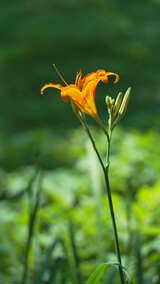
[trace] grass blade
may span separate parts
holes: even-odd
[[[98,284],[100,280],[108,266],[112,265],[108,263],[104,263],[100,265],[91,275],[87,281],[86,284]]]

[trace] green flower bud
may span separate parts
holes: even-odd
[[[114,102],[114,98],[113,100],[112,98],[108,96],[107,95],[105,100],[108,107],[108,110],[111,110],[113,106]]]
[[[118,112],[118,115],[121,119],[123,117],[127,109],[128,104],[130,96],[131,88],[128,88],[124,96],[122,103]]]
[[[107,105],[107,107],[110,103],[110,97],[108,96],[106,96],[105,101]]]
[[[126,111],[128,104],[130,96],[131,90],[131,88],[128,88],[123,98],[123,100],[120,107],[118,111],[118,114],[114,122],[113,121],[112,129],[113,131],[113,129],[122,118],[124,115]]]
[[[116,99],[113,110],[113,117],[115,117],[120,107],[122,100],[122,92],[119,92]]]

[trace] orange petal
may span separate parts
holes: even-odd
[[[63,87],[61,91],[61,95],[62,99],[66,102],[68,102],[68,99],[69,97],[73,99],[72,100],[77,104],[79,101],[80,99],[81,101],[81,93],[79,89],[75,85],[71,84],[72,85],[69,85],[65,87]]]
[[[84,88],[87,84],[89,82],[95,79],[96,77],[96,72],[94,72],[87,74],[82,80],[82,85]]]
[[[116,77],[114,81],[114,84],[118,82],[119,80],[119,75],[115,73],[111,72],[106,72],[107,77],[110,76],[115,76]],[[104,81],[104,83],[105,83],[105,82]]]
[[[115,83],[117,83],[119,79],[119,75],[115,73],[111,72],[107,72],[104,70],[97,70],[96,75],[97,73],[97,78],[100,78],[98,79],[105,83],[108,83],[108,76],[115,76],[116,78],[114,82]]]
[[[97,116],[97,111],[95,103],[95,90],[97,85],[99,81],[100,80],[94,79],[96,80],[93,80],[87,83],[87,85],[82,90],[82,98],[83,98],[81,103],[83,107],[84,111],[85,112],[92,116],[93,117]]]
[[[59,85],[61,84],[56,84],[48,83],[50,84],[46,84],[42,87],[40,92],[41,92],[42,95],[44,91],[44,90],[49,87],[55,88],[61,90],[62,90],[63,86]]]
[[[83,78],[83,82],[81,83],[83,83],[83,87],[85,87],[88,83],[89,82],[93,80],[98,80],[98,83],[101,79],[103,81],[104,79],[107,83],[108,81],[107,73],[105,70],[101,69],[100,69],[95,72],[91,72],[93,73],[88,74]]]
[[[85,76],[82,81],[82,86],[85,87],[88,83],[89,82],[96,79],[99,81],[97,82],[102,81],[105,83],[109,82],[108,81],[108,76],[112,76],[111,75],[116,77],[115,81],[113,82],[116,83],[117,83],[119,79],[119,75],[115,73],[111,72],[106,72],[105,70],[101,69],[100,69],[95,72],[93,72]]]
[[[95,117],[97,113],[96,107],[94,102],[93,87],[92,88],[91,83],[93,86],[93,81],[91,81],[89,85],[88,83],[84,91],[82,93],[76,85],[70,85],[63,88],[61,92],[62,99],[66,102],[67,102],[69,97],[72,99],[75,104],[79,107],[81,111]]]

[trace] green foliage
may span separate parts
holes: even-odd
[[[1,277],[4,283],[20,283],[24,267],[24,253],[26,248],[29,219],[37,200],[38,178],[33,162],[37,159],[33,152],[26,166],[23,155],[29,150],[31,145],[41,153],[37,165],[42,169],[43,173],[41,184],[41,194],[37,210],[32,239],[28,260],[28,283],[59,283],[72,284],[84,283],[99,264],[106,262],[116,262],[112,227],[108,207],[106,208],[106,200],[103,177],[95,156],[93,154],[89,143],[82,129],[77,129],[69,132],[66,137],[42,130],[26,133],[21,141],[21,148],[14,155],[16,162],[17,168],[11,167],[12,155],[6,150],[1,157],[1,162],[8,160],[1,172],[0,215],[1,213],[0,236],[1,244],[0,248],[1,266]],[[160,184],[159,173],[159,155],[160,149],[158,144],[159,134],[153,131],[143,133],[136,131],[127,131],[117,128],[113,136],[110,171],[114,205],[116,212],[123,262],[131,278],[137,283],[140,273],[144,283],[154,280],[157,284],[159,280],[159,267],[160,257],[159,248],[159,193]],[[116,269],[109,268],[100,283],[118,283],[119,279]],[[92,129],[102,155],[105,160],[105,136],[95,129]],[[9,144],[11,148],[15,147],[19,140],[18,134],[16,139],[10,139]],[[7,148],[6,142],[1,147]],[[6,141],[5,135],[2,140]]]
[[[1,262],[0,283],[11,284],[20,284],[24,269],[27,240],[31,239],[28,252],[28,283],[59,284],[74,284],[85,283],[90,275],[99,264],[111,261],[116,262],[112,228],[108,208],[106,211],[106,199],[102,174],[84,133],[79,127],[79,123],[70,109],[61,99],[57,90],[48,90],[44,96],[40,96],[40,89],[43,84],[48,82],[61,83],[52,67],[53,62],[59,68],[67,82],[74,82],[76,72],[81,68],[84,74],[103,68],[117,73],[121,76],[118,85],[113,85],[112,79],[107,86],[102,84],[97,87],[96,96],[97,106],[103,121],[107,121],[107,112],[104,98],[125,91],[127,87],[132,86],[131,102],[127,111],[129,118],[121,123],[125,128],[116,130],[113,136],[110,174],[114,203],[118,224],[123,262],[134,284],[160,283],[159,273],[160,269],[159,206],[160,164],[159,160],[160,148],[158,143],[160,136],[156,129],[159,129],[159,50],[160,43],[159,30],[159,16],[160,4],[158,0],[135,1],[87,0],[78,1],[68,0],[6,1],[1,4],[0,15],[2,24],[0,28],[1,35],[0,58],[1,82],[0,133],[0,255]],[[108,268],[100,283],[119,283],[116,269]],[[98,146],[105,161],[105,137],[93,129]],[[37,197],[38,175],[39,170],[43,173],[40,197]]]
[[[105,271],[110,264],[106,263],[104,263],[100,265],[92,274],[87,281],[86,284],[98,284],[99,282],[99,281],[103,275]]]

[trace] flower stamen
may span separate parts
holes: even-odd
[[[68,86],[67,82],[66,82],[61,74],[57,68],[55,64],[53,64],[53,66],[56,72],[60,78],[65,84],[67,86]]]

